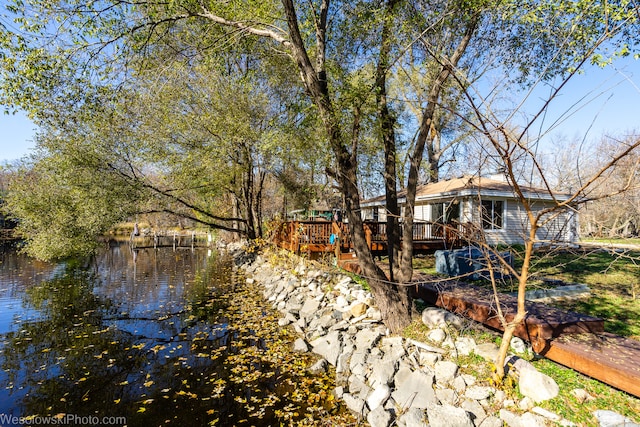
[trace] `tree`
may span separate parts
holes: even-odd
[[[411,305],[405,285],[412,277],[412,231],[416,189],[426,151],[433,170],[440,154],[434,147],[445,127],[446,107],[455,109],[477,75],[487,69],[508,69],[511,82],[525,83],[547,78],[580,66],[590,45],[603,34],[611,38],[619,34],[617,24],[635,17],[625,4],[561,3],[550,2],[460,1],[447,3],[423,1],[349,2],[299,2],[284,0],[280,3],[194,2],[185,0],[169,3],[100,3],[64,2],[54,9],[49,2],[33,1],[39,19],[23,18],[27,30],[60,29],[54,36],[54,49],[45,49],[12,32],[4,37],[6,50],[15,46],[25,60],[9,54],[5,91],[11,95],[8,102],[46,112],[42,99],[55,100],[59,106],[67,105],[67,99],[82,99],[79,85],[66,86],[65,79],[101,88],[104,84],[77,71],[92,70],[112,85],[129,78],[130,68],[116,69],[119,58],[126,66],[144,64],[149,52],[186,28],[187,36],[170,45],[188,59],[188,63],[209,62],[230,54],[266,58],[289,58],[299,74],[298,84],[309,99],[324,131],[325,146],[332,154],[333,166],[326,171],[334,178],[343,196],[356,253],[389,328],[398,332],[411,320]],[[362,138],[373,103],[376,124],[385,154],[384,180],[391,217],[389,226],[392,284],[375,261],[367,245],[360,212],[359,159]],[[397,172],[398,128],[405,125],[397,120],[395,105],[387,95],[389,80],[396,76],[401,62],[415,66],[429,77],[406,172]],[[402,223],[402,233],[397,232],[397,175],[406,176],[407,206]],[[62,27],[55,23],[55,18],[66,24]],[[193,34],[208,34],[202,40]],[[60,98],[59,93],[73,95]]]
[[[568,198],[558,199],[537,149],[538,139],[531,129],[540,124],[540,136],[548,132],[542,118],[549,105],[556,99],[568,82],[587,61],[597,58],[596,52],[625,26],[637,18],[632,14],[614,25],[604,25],[601,33],[588,44],[580,47],[577,52],[570,55],[576,62],[574,66],[568,68],[556,79],[548,97],[543,100],[542,107],[526,117],[522,124],[516,120],[518,109],[501,115],[481,95],[482,91],[475,87],[467,85],[461,72],[456,73],[456,78],[465,89],[467,102],[475,116],[467,120],[490,144],[484,148],[488,155],[504,172],[527,217],[527,223],[525,229],[523,259],[521,267],[517,269],[510,265],[495,248],[488,245],[480,239],[474,242],[483,249],[493,287],[498,316],[504,328],[502,340],[496,365],[498,380],[505,376],[505,361],[513,333],[526,317],[525,297],[527,286],[531,278],[530,270],[536,245],[540,242],[538,232],[545,224],[565,210],[576,210],[579,206],[595,200],[609,201],[636,188],[640,163],[637,156],[640,151],[640,138],[635,134],[623,139],[611,138],[598,150],[599,160],[596,167],[586,171],[581,169],[580,174],[566,190],[569,194]],[[497,290],[495,271],[492,259],[499,260],[499,269],[505,269],[512,274],[517,284],[517,305],[514,319],[509,321],[502,310]],[[547,195],[554,201],[551,207],[537,208],[525,194],[521,177],[523,170],[538,178]],[[611,179],[622,174],[622,179]],[[573,49],[573,45],[568,45],[568,49]],[[524,100],[517,105],[524,105]]]

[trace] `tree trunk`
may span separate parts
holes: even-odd
[[[384,174],[386,211],[386,227],[388,252],[389,280],[394,283],[399,265],[399,257],[401,237],[399,228],[400,210],[398,203],[397,189],[396,152],[395,128],[396,121],[388,105],[386,86],[386,76],[389,66],[389,55],[391,43],[391,36],[392,16],[397,0],[388,0],[385,17],[381,33],[381,45],[379,58],[376,70],[376,101],[380,122],[382,139],[384,146]]]
[[[410,308],[408,302],[408,292],[388,283],[386,275],[375,262],[366,240],[360,205],[360,197],[357,185],[357,138],[352,138],[350,153],[340,129],[340,122],[335,114],[326,81],[326,72],[323,67],[324,50],[316,52],[316,70],[311,62],[299,30],[295,7],[292,0],[282,0],[287,19],[291,43],[291,52],[300,71],[302,81],[318,111],[325,128],[330,146],[336,160],[337,168],[335,176],[344,198],[347,216],[355,251],[364,276],[369,283],[377,305],[379,306],[385,323],[392,332],[401,332],[404,327],[410,323]],[[321,38],[326,33],[325,28],[316,29],[316,37]],[[315,25],[326,26],[326,19],[318,19]],[[324,12],[329,3],[323,2],[321,17],[326,16]],[[323,49],[326,44],[324,40],[318,40],[318,48]]]

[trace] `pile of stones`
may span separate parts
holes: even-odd
[[[512,400],[502,390],[486,385],[472,374],[464,373],[456,362],[459,356],[474,353],[490,361],[496,360],[497,348],[493,343],[476,344],[475,340],[460,333],[466,321],[441,309],[429,307],[422,312],[422,320],[430,329],[428,343],[391,335],[381,321],[381,313],[375,306],[372,295],[346,275],[299,260],[293,265],[272,264],[260,255],[248,257],[237,252],[236,264],[243,273],[248,283],[260,285],[267,301],[283,315],[278,322],[283,327],[293,327],[299,335],[293,346],[293,351],[304,352],[313,351],[320,359],[309,368],[311,373],[327,372],[330,364],[335,371],[336,381],[335,396],[343,401],[350,410],[374,427],[395,425],[408,427],[429,426],[466,427],[575,425],[570,421],[538,406],[539,402],[553,398],[558,394],[558,387],[554,380],[538,371],[528,362],[513,355],[509,363],[510,372],[518,381],[522,399]],[[526,344],[516,337],[512,343],[513,352],[529,351]],[[582,389],[572,391],[588,399],[592,398]],[[598,417],[618,415],[599,410]]]

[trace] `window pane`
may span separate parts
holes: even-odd
[[[501,229],[503,226],[503,202],[501,201],[494,201],[493,212],[493,221],[492,221],[495,229]]]
[[[452,221],[458,222],[460,217],[460,205],[457,201],[453,201],[446,206],[446,217],[445,219],[446,223],[452,223]]]
[[[492,229],[492,223],[491,219],[493,207],[492,205],[492,201],[482,201],[481,206],[481,214],[482,228],[488,230]]]
[[[431,205],[432,210],[432,214],[431,219],[432,217],[432,222],[442,223],[443,221],[443,205],[442,203],[439,203]]]

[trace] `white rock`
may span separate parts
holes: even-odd
[[[600,427],[638,427],[638,424],[635,423],[630,419],[620,414],[610,410],[598,410],[594,412],[594,414],[600,423]]]
[[[521,338],[517,337],[513,337],[510,342],[510,347],[512,348],[515,353],[522,354],[527,352],[527,346],[526,344]]]
[[[435,374],[436,382],[446,385],[452,382],[457,374],[459,367],[456,363],[451,361],[445,360],[436,363],[435,368]]]
[[[550,377],[533,369],[524,369],[519,372],[519,388],[522,395],[530,398],[537,403],[554,398],[559,394],[559,387],[555,381]]]
[[[371,427],[388,427],[391,421],[391,414],[382,407],[380,406],[375,409],[370,411],[367,415],[367,421]]]
[[[448,405],[438,405],[428,409],[427,414],[430,427],[474,427],[474,424],[469,413],[463,409]]]
[[[437,344],[441,343],[446,339],[447,335],[445,331],[439,328],[437,328],[430,331],[427,336],[429,339]]]
[[[390,396],[391,394],[391,390],[387,384],[383,384],[375,387],[369,395],[366,400],[366,402],[370,410],[372,411],[383,405]]]

